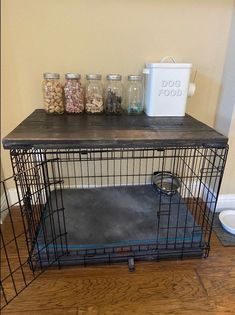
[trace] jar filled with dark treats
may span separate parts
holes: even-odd
[[[121,114],[122,112],[123,91],[123,87],[121,82],[122,78],[123,77],[119,74],[110,74],[106,76],[107,84],[106,82],[105,93],[105,113],[110,115]]]

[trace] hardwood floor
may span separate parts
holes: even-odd
[[[69,267],[61,269],[52,269],[45,272],[34,281],[2,311],[2,314],[31,315],[61,314],[96,315],[129,315],[181,314],[235,314],[235,247],[223,247],[213,234],[212,241],[212,249],[207,259],[199,259],[152,262],[136,262],[136,272],[130,273],[126,264],[106,266],[80,267]]]

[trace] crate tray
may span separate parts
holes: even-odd
[[[69,250],[106,248],[111,247],[150,244],[157,244],[163,248],[171,244],[176,248],[184,245],[190,247],[194,244],[199,244],[202,240],[202,232],[200,226],[196,224],[194,219],[191,213],[188,209],[184,200],[178,193],[172,196],[167,196],[156,191],[153,185],[137,185],[133,186],[128,186],[76,189],[63,189],[63,199],[65,211],[65,218],[68,246]],[[46,208],[42,224],[47,232],[47,243],[50,243],[51,237],[50,219],[48,215],[48,209]],[[38,237],[38,241],[40,248],[45,247],[45,238],[42,237],[42,225]],[[60,235],[59,228],[57,224],[57,213],[54,217],[55,227],[55,234]],[[55,208],[55,190],[51,195],[51,204]],[[66,244],[60,244],[60,238],[58,237],[56,246],[62,247]],[[49,248],[55,245],[49,244]]]

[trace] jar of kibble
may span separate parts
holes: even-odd
[[[106,76],[107,81],[105,91],[105,110],[106,114],[121,114],[122,110],[122,107],[121,107],[123,99],[123,89],[121,81],[122,77],[121,75],[117,74],[110,74]]]
[[[57,73],[44,73],[43,75],[44,79],[43,84],[43,90],[44,108],[47,113],[56,113],[61,114],[64,112],[63,95],[63,90],[62,85],[60,82],[60,75]]]
[[[78,114],[84,112],[84,94],[80,79],[81,79],[81,75],[77,73],[69,73],[65,74],[65,76],[66,81],[64,86],[65,102],[65,109],[67,113],[74,113]]]
[[[102,76],[99,74],[88,74],[86,75],[87,83],[86,88],[85,107],[85,111],[90,114],[98,114],[102,113],[104,109],[103,94],[103,86],[101,82]]]
[[[128,114],[139,114],[143,112],[143,93],[142,76],[140,75],[129,75],[128,78],[128,82],[126,86],[126,110]]]

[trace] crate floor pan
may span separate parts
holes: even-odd
[[[167,196],[156,191],[153,185],[140,185],[136,186],[128,186],[76,189],[63,189],[62,194],[65,211],[64,211],[67,234],[67,244],[60,233],[59,219],[63,212],[59,211],[53,215],[53,223],[48,207],[45,208],[37,239],[34,253],[43,265],[51,262],[55,249],[60,258],[60,264],[74,264],[88,262],[120,261],[132,255],[142,259],[154,256],[166,258],[188,256],[202,256],[201,246],[202,242],[202,230],[196,223],[183,198],[177,193],[172,196]],[[58,191],[52,191],[50,199],[50,204],[52,208],[56,202]],[[53,233],[50,226],[54,227]]]

